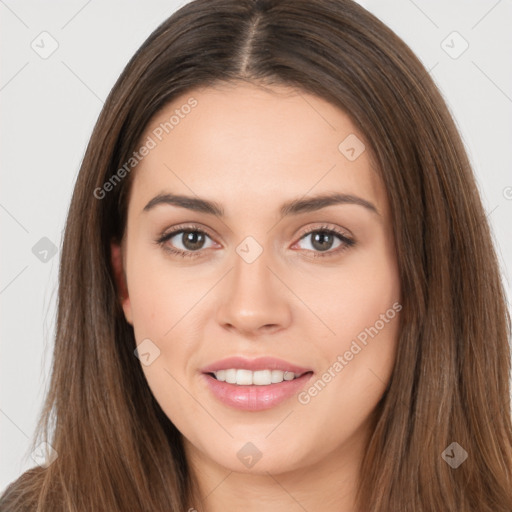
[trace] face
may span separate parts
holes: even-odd
[[[321,98],[283,87],[270,89],[240,84],[193,91],[174,100],[152,120],[140,142],[148,148],[134,172],[125,233],[121,247],[112,246],[115,266],[126,278],[126,295],[122,302],[126,320],[133,326],[142,368],[155,399],[184,436],[188,456],[235,471],[274,474],[356,456],[363,448],[371,414],[384,392],[394,363],[400,304],[400,291],[393,235],[385,188],[371,165],[368,145],[345,113]],[[314,199],[320,196],[337,197],[338,201]]]

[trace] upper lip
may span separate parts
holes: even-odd
[[[254,359],[249,359],[237,356],[233,356],[215,362],[200,369],[204,373],[212,373],[220,370],[233,369],[242,369],[254,371],[263,370],[278,370],[292,372],[296,374],[301,374],[313,371],[310,369],[301,367],[278,358],[270,357],[261,357]]]

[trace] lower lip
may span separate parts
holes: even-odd
[[[292,380],[274,384],[266,385],[238,385],[225,382],[219,381],[209,374],[203,374],[209,388],[217,399],[226,405],[240,410],[251,411],[260,411],[270,409],[280,404],[300,391],[312,377],[313,373],[307,373],[298,378]]]

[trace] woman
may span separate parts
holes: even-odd
[[[27,472],[9,486],[1,500],[2,510],[207,511],[229,510],[418,511],[512,511],[512,429],[510,413],[510,322],[489,229],[465,151],[445,104],[424,67],[399,38],[363,8],[348,0],[209,0],[195,0],[176,12],[150,36],[126,67],[107,100],[91,138],[73,194],[62,251],[55,357],[51,385],[38,433],[50,446],[48,462]]]

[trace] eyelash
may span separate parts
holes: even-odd
[[[207,232],[196,225],[187,225],[185,226],[177,226],[174,230],[159,237],[155,242],[156,244],[160,246],[166,251],[174,255],[182,257],[197,257],[201,255],[202,250],[192,251],[183,251],[165,245],[165,243],[176,235],[186,231],[200,233],[212,238]],[[344,244],[333,251],[318,252],[314,252],[312,256],[313,258],[324,257],[328,257],[339,254],[355,245],[355,241],[336,229],[326,226],[320,226],[304,233],[300,236],[299,241],[311,234],[318,232],[336,235]]]

